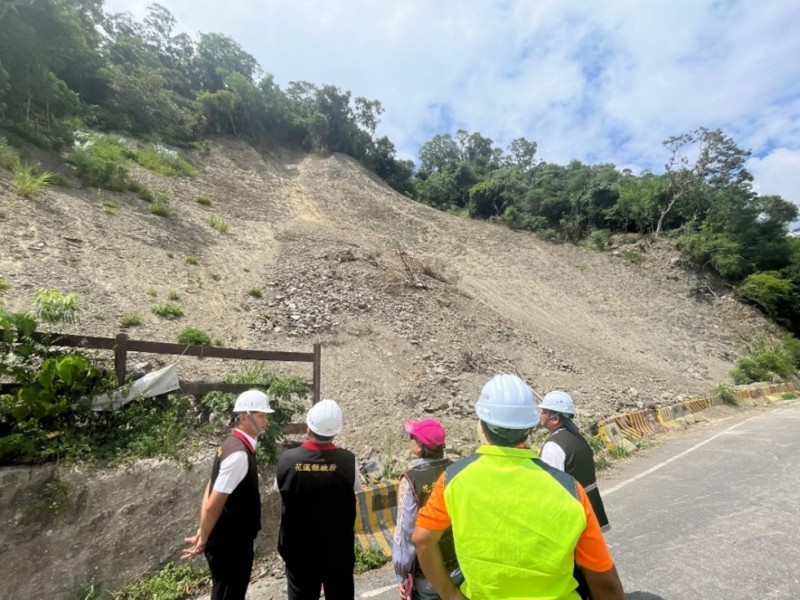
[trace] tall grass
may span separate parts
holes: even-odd
[[[39,173],[37,167],[33,165],[25,163],[18,163],[12,166],[13,177],[12,182],[15,192],[19,195],[26,198],[33,197],[42,191],[50,182],[53,174],[49,172]]]

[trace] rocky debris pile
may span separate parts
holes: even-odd
[[[281,333],[292,336],[310,335],[335,329],[347,318],[367,317],[370,323],[379,322],[388,326],[412,344],[419,345],[422,339],[435,333],[427,322],[432,314],[437,314],[439,323],[456,314],[460,294],[457,287],[442,275],[434,275],[433,268],[425,268],[426,263],[401,251],[385,256],[376,251],[368,251],[355,247],[329,252],[315,253],[304,244],[295,244],[277,263],[267,283],[268,290],[263,299],[263,306],[251,327],[261,333]]]

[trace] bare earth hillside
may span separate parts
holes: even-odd
[[[695,298],[690,292],[698,283],[666,242],[632,241],[610,252],[544,242],[530,234],[435,211],[396,194],[346,156],[281,153],[262,155],[239,141],[217,141],[208,156],[193,156],[199,175],[173,180],[133,166],[132,177],[153,190],[170,195],[170,217],[151,215],[148,204],[132,195],[77,188],[53,188],[28,201],[13,195],[9,173],[0,168],[0,275],[14,286],[2,296],[8,310],[28,310],[39,287],[79,293],[82,319],[70,332],[113,336],[123,315],[137,314],[143,324],[128,331],[131,338],[173,342],[184,327],[199,327],[228,347],[310,351],[314,341],[323,343],[322,391],[345,408],[345,427],[339,441],[362,459],[406,460],[403,421],[433,414],[447,425],[449,450],[459,455],[475,447],[474,402],[483,383],[495,372],[519,372],[540,394],[556,386],[572,391],[585,421],[626,410],[708,392],[724,380],[747,342],[766,334],[766,321],[721,290]],[[75,598],[78,587],[95,580],[113,589],[179,555],[183,537],[196,527],[198,498],[209,469],[210,446],[190,471],[169,461],[147,461],[118,470],[22,466],[0,470],[0,527],[7,539],[0,561],[11,574],[5,590],[12,598]],[[180,378],[214,380],[243,366],[239,362],[178,357]],[[29,509],[55,481],[64,486],[66,510],[56,517],[31,523]],[[279,499],[264,484],[265,526],[257,544],[264,556],[274,549]],[[185,316],[168,322],[151,313],[152,306],[167,301],[174,291]],[[47,169],[70,173],[57,156],[35,155]],[[310,377],[310,365],[276,365]],[[225,234],[210,225],[212,215],[231,225]],[[155,367],[171,357],[138,356]],[[266,563],[259,573],[280,572],[279,562]],[[638,264],[624,258],[641,252],[645,259]],[[209,207],[195,201],[202,194],[212,199]]]
[[[724,380],[746,342],[764,334],[768,324],[755,312],[723,294],[696,299],[689,293],[696,277],[683,269],[667,242],[626,246],[645,255],[638,265],[619,254],[545,242],[529,234],[436,211],[402,197],[344,155],[261,154],[239,141],[218,141],[207,156],[192,156],[200,171],[194,178],[166,178],[134,165],[132,178],[169,195],[172,214],[166,218],[150,214],[148,204],[134,196],[96,190],[52,188],[30,201],[12,195],[8,173],[0,169],[0,275],[14,285],[5,295],[7,309],[27,310],[38,287],[79,293],[82,320],[72,331],[100,335],[117,334],[122,314],[139,314],[144,324],[129,331],[132,338],[172,342],[183,327],[199,327],[227,346],[308,351],[316,340],[323,343],[322,396],[338,399],[347,413],[343,441],[364,457],[391,438],[399,438],[403,419],[435,413],[451,429],[451,447],[473,444],[472,405],[483,382],[495,372],[519,372],[540,394],[556,386],[572,391],[585,419],[706,392]],[[241,365],[181,357],[180,376],[214,378]],[[178,292],[186,316],[170,323],[151,313],[152,305],[165,302],[170,291]],[[220,233],[208,224],[213,214],[230,223],[229,233]],[[69,172],[51,156],[37,156],[47,167]],[[201,193],[212,200],[210,207],[195,202]],[[247,293],[256,286],[264,292],[260,299]]]

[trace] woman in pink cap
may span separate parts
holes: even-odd
[[[445,439],[445,430],[437,420],[428,418],[420,421],[406,421],[404,430],[410,435],[410,450],[414,458],[409,469],[401,476],[399,485],[397,523],[393,544],[393,563],[402,600],[433,600],[439,597],[422,572],[416,559],[416,550],[411,541],[411,535],[415,525],[418,510],[426,503],[435,482],[451,461],[444,457]],[[456,559],[452,531],[447,530],[440,541],[440,547],[451,578],[456,585],[462,582],[463,578]]]

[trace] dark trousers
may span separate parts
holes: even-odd
[[[324,557],[312,557],[320,563],[311,567],[304,565],[286,564],[287,590],[289,600],[316,600],[320,598],[321,588],[324,588],[325,600],[354,600],[353,564],[347,563],[335,563],[326,561]]]
[[[245,600],[245,596],[250,580],[254,558],[253,541],[242,545],[206,548],[205,555],[211,572],[212,582],[211,600]]]

